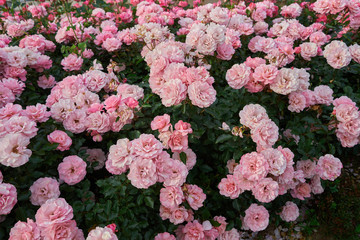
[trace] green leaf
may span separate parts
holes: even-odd
[[[152,197],[147,196],[147,197],[144,198],[145,204],[146,205],[151,208],[154,208],[154,201]]]
[[[229,134],[223,134],[221,135],[216,139],[215,144],[221,143],[226,141],[232,139],[233,136]]]

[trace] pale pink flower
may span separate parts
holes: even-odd
[[[24,112],[25,115],[31,120],[38,122],[46,122],[49,118],[51,114],[50,112],[47,112],[47,109],[45,105],[37,103],[36,105],[27,106]]]
[[[118,139],[116,145],[112,145],[109,150],[108,160],[106,162],[106,168],[110,173],[115,174],[120,174],[125,172],[130,165],[133,160],[133,159],[130,155],[130,148],[131,144],[127,138],[123,138],[125,139]]]
[[[279,94],[286,95],[299,89],[299,82],[298,75],[297,71],[294,69],[286,68],[282,68],[272,84],[270,84],[270,89]]]
[[[69,71],[76,71],[81,69],[83,63],[83,59],[79,56],[79,58],[76,54],[72,53],[66,57],[61,61],[61,65],[63,66],[64,70]]]
[[[11,228],[10,233],[9,240],[23,240],[21,239],[28,240],[40,240],[41,238],[40,233],[40,229],[37,225],[33,220],[28,218],[27,222],[23,222],[19,221]]]
[[[325,57],[327,61],[330,66],[336,69],[339,69],[346,66],[350,63],[351,59],[351,55],[349,50],[347,46],[344,42],[336,40],[335,40],[330,43],[330,44],[326,45],[326,46],[323,52],[323,56]]]
[[[69,185],[74,185],[78,183],[83,180],[86,174],[86,162],[84,161],[79,157],[75,155],[71,155],[64,158],[62,162],[58,165],[59,178]]]
[[[263,83],[264,85],[273,83],[278,74],[278,70],[275,66],[271,65],[262,64],[256,67],[252,76],[254,79],[254,81]]]
[[[175,209],[171,211],[172,210],[166,210],[169,211],[167,218],[164,219],[170,218],[169,219],[169,221],[176,225],[182,223],[188,219],[189,217],[189,213],[187,209],[185,207],[181,206],[177,208],[175,208]],[[165,216],[161,213],[162,209],[163,206],[160,207],[160,215],[163,215],[164,218]]]
[[[161,152],[163,148],[162,144],[151,134],[141,134],[140,137],[132,141],[131,148],[131,153],[141,157],[144,158],[153,158],[159,155]]]
[[[298,183],[294,189],[292,189],[291,193],[292,197],[297,198],[301,200],[305,200],[305,198],[307,198],[311,196],[311,188],[309,184],[307,183]]]
[[[227,165],[226,166],[228,170],[229,174],[233,174],[234,170],[234,168],[239,164],[233,159],[231,159],[227,161]]]
[[[181,120],[179,120],[175,125],[174,127],[176,131],[180,132],[183,135],[191,134],[194,131],[191,128],[191,124],[183,121]]]
[[[185,164],[180,161],[171,159],[168,160],[161,164],[161,171],[158,172],[159,177],[163,178],[164,180],[164,186],[181,186],[186,180],[186,178],[188,174],[188,170]]]
[[[156,116],[151,123],[151,129],[154,130],[158,130],[160,132],[164,132],[168,131],[171,126],[170,120],[170,116],[167,114],[165,114],[161,116]]]
[[[197,50],[201,53],[205,55],[213,55],[215,51],[217,46],[217,42],[216,41],[211,35],[207,34],[201,36],[198,41],[197,46]]]
[[[317,104],[324,104],[328,106],[332,103],[333,99],[333,95],[332,97],[333,91],[329,86],[325,85],[320,85],[314,88],[314,92],[316,99]]]
[[[99,70],[90,70],[83,75],[84,81],[85,86],[89,89],[88,90],[95,92],[98,92],[106,86],[110,81],[109,75]]]
[[[340,176],[343,166],[340,160],[340,159],[337,158],[330,154],[327,154],[319,158],[319,160],[317,164],[317,171],[321,179],[326,180],[334,181],[336,178]]]
[[[97,133],[103,133],[107,132],[111,129],[110,122],[110,115],[106,113],[96,112],[88,115],[85,123],[87,130],[99,132]]]
[[[31,120],[26,116],[12,116],[10,119],[5,122],[5,130],[9,133],[20,133],[25,136],[31,138],[32,138],[36,135],[38,130],[36,127],[36,122],[35,122]]]
[[[64,121],[63,124],[65,129],[71,132],[76,133],[80,133],[86,130],[86,119],[87,115],[85,111],[85,110],[78,109],[76,110],[71,112]]]
[[[261,153],[265,158],[268,162],[269,166],[269,173],[275,176],[277,176],[281,175],[285,171],[287,164],[286,158],[285,157],[282,153],[282,152],[276,149],[269,148],[262,151],[261,152]]]
[[[258,201],[267,203],[273,201],[278,195],[279,187],[278,183],[271,178],[266,178],[262,179],[255,184],[252,190],[253,194]]]
[[[278,130],[279,130],[277,126],[274,122],[269,119],[264,119],[253,129],[251,129],[251,137],[254,142],[257,143],[258,147],[261,147],[266,148],[271,147],[275,144],[278,139],[279,135]]]
[[[299,216],[299,210],[296,204],[292,202],[289,201],[283,206],[282,211],[280,214],[281,219],[287,222],[291,222],[296,220]]]
[[[203,226],[196,220],[192,222],[188,222],[185,226],[182,231],[184,235],[184,239],[189,240],[198,240],[205,239],[204,230]]]
[[[356,44],[351,45],[349,48],[350,53],[352,58],[355,62],[360,63],[360,45],[359,45],[355,43]]]
[[[203,202],[205,201],[206,197],[206,195],[201,188],[196,185],[185,184],[186,189],[185,192],[185,196],[186,200],[192,209],[197,210],[201,207],[203,206]]]
[[[29,138],[19,133],[14,133],[16,134],[6,134],[4,137],[0,138],[0,152],[2,153],[0,156],[0,163],[6,166],[14,167],[18,167],[26,163],[29,159],[32,153],[31,149],[27,149],[27,147],[30,142]]]
[[[235,52],[235,50],[231,44],[228,44],[224,43],[219,45],[218,46],[216,50],[217,51],[217,55],[216,57],[222,60],[231,60],[232,57]]]
[[[84,239],[83,235],[82,237],[77,235],[79,229],[77,228],[75,220],[69,220],[69,221],[58,223],[54,223],[41,229],[41,235],[44,240],[47,240],[59,238],[60,235],[62,237],[60,238],[69,239],[77,239],[81,240],[81,239],[85,240]]]
[[[95,148],[93,149],[88,149],[86,150],[86,154],[90,155],[85,159],[89,162],[94,164],[98,164],[94,167],[94,170],[98,170],[102,168],[105,164],[105,159],[106,161],[105,153],[101,150],[103,149]]]
[[[269,169],[269,165],[267,161],[264,157],[264,156],[256,152],[251,152],[253,153],[248,153],[242,156],[240,160],[240,164],[235,168],[234,173],[238,167],[239,168],[241,175],[245,178],[251,181],[257,181],[262,179],[265,178],[268,173]]]
[[[243,191],[238,185],[236,180],[233,175],[227,175],[227,177],[222,179],[218,186],[219,190],[220,190],[220,194],[231,198],[231,199],[235,199],[239,197],[239,196]]]
[[[119,50],[121,47],[122,43],[119,39],[115,38],[108,38],[102,43],[102,47],[108,51],[109,52],[111,52]]]
[[[59,183],[58,181],[52,178],[46,177],[44,178],[40,178],[33,183],[29,190],[30,190],[31,194],[30,199],[31,203],[38,206],[43,204],[44,203],[49,199],[57,198],[60,196]]]
[[[311,180],[311,184],[310,182],[311,188],[311,190],[313,194],[320,194],[324,192],[324,190],[321,184],[321,180],[319,175],[314,175],[312,179]]]
[[[241,239],[239,232],[234,228],[232,228],[232,229],[221,234],[220,235],[218,239],[221,240],[237,240]]]
[[[130,180],[132,185],[137,188],[143,188],[147,189],[148,188],[156,183],[158,178],[156,172],[156,166],[154,162],[150,159],[146,158],[137,158],[131,163],[130,167],[130,171],[128,175],[128,179]]]
[[[218,222],[221,225],[217,227],[214,228],[220,233],[220,234],[225,232],[227,224],[229,223],[226,222],[226,218],[222,216],[215,216],[214,219],[214,221]]]
[[[240,89],[246,85],[250,80],[251,69],[247,65],[243,63],[244,64],[236,64],[231,67],[226,73],[226,79],[230,87],[234,89]]]
[[[307,105],[307,100],[306,98],[302,92],[292,92],[288,95],[289,101],[288,111],[295,112],[299,113],[304,110]]]
[[[12,184],[4,183],[0,183],[0,215],[5,215],[9,214],[17,202],[17,192],[16,188]]]
[[[242,124],[252,129],[256,127],[262,120],[267,119],[268,119],[268,116],[265,108],[258,104],[248,104],[239,112],[240,122]]]
[[[54,224],[67,222],[73,218],[73,211],[72,207],[68,204],[64,198],[58,198],[56,199],[50,199],[45,202],[37,211],[35,217],[37,225],[42,228],[50,226]]]
[[[215,102],[216,98],[216,91],[213,87],[213,86],[206,82],[203,82],[197,81],[189,85],[188,90],[189,99],[190,99],[192,104],[198,107],[203,108],[209,107],[211,105]]]
[[[103,239],[110,240],[116,240],[118,239],[114,232],[109,228],[107,227],[96,227],[96,228],[91,230],[89,233],[88,238],[87,236],[86,240],[105,240]]]
[[[316,162],[312,161],[309,159],[307,160],[305,160],[297,161],[296,165],[296,169],[298,170],[302,170],[305,178],[312,178],[315,174],[316,166]]]
[[[249,208],[245,211],[245,216],[243,221],[244,227],[249,229],[254,232],[265,230],[269,223],[269,214],[265,207],[260,205],[255,204],[251,204]]]
[[[185,151],[188,147],[188,136],[186,135],[184,135],[180,132],[176,130],[170,135],[170,137],[168,143],[168,145],[170,148],[172,152],[180,152]]]
[[[180,104],[186,97],[187,88],[185,84],[179,79],[171,79],[163,84],[161,89],[160,92],[160,97],[164,106],[169,107],[171,106]]]
[[[155,236],[154,240],[176,240],[175,236],[167,232],[163,232],[165,233],[160,233]]]
[[[51,143],[57,143],[59,144],[57,148],[55,149],[62,151],[69,150],[71,145],[72,145],[72,139],[63,131],[59,130],[55,130],[47,136],[48,141]]]
[[[165,207],[171,209],[173,209],[179,206],[183,201],[184,197],[183,192],[180,187],[167,186],[169,187],[162,188],[160,191],[160,203]]]

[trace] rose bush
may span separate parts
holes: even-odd
[[[14,0],[11,5],[1,0],[0,43],[0,238],[24,239],[240,239],[242,231],[264,231],[270,223],[295,221],[299,215],[299,207],[314,194],[320,194],[342,174],[342,158],[359,153],[360,125],[358,104],[360,96],[360,49],[359,45],[360,5],[357,0],[314,1],[278,3],[269,0],[252,2],[236,1],[202,4],[195,0],[192,7],[185,1],[95,0],[79,1],[55,0],[23,4]]]

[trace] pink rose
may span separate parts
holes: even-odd
[[[167,186],[169,187],[162,188],[160,191],[160,201],[163,206],[170,209],[173,209],[179,206],[183,201],[184,197],[183,192],[180,187]]]
[[[55,149],[62,151],[69,150],[71,145],[72,145],[72,139],[63,131],[59,130],[55,130],[47,136],[48,141],[51,143],[59,143],[58,147]]]
[[[271,65],[261,64],[255,68],[253,75],[252,75],[255,81],[263,83],[264,85],[273,83],[273,82],[277,76],[278,72],[278,70],[275,66]]]
[[[170,120],[170,116],[167,114],[165,114],[161,116],[156,116],[151,123],[151,129],[154,130],[158,130],[160,132],[164,132],[168,131],[171,126]]]
[[[220,194],[231,198],[231,199],[235,199],[239,197],[239,196],[243,191],[239,186],[237,183],[237,182],[233,175],[227,175],[227,177],[222,179],[218,186],[219,190],[220,190]]]
[[[188,90],[189,99],[190,99],[192,104],[198,107],[203,108],[209,107],[209,106],[215,102],[216,98],[216,91],[213,87],[213,86],[206,82],[203,82],[197,81],[189,85]]]
[[[244,178],[245,178],[251,181],[257,181],[262,179],[265,178],[268,173],[269,169],[269,165],[267,161],[264,157],[264,156],[256,152],[251,152],[253,153],[248,153],[246,154],[241,157],[239,165],[235,168],[234,173],[236,170],[236,168],[239,168],[240,172]],[[236,177],[235,173],[234,174]]]
[[[109,97],[104,101],[105,109],[110,112],[116,111],[116,110],[121,103],[121,97],[120,97],[116,95],[113,95]]]
[[[115,174],[121,174],[125,172],[130,165],[132,163],[133,159],[130,155],[130,148],[131,144],[127,138],[123,139],[118,139],[116,145],[112,145],[109,150],[108,160],[106,162],[106,168],[110,173]]]
[[[91,70],[82,75],[83,76],[85,85],[88,89],[89,90],[94,92],[98,92],[106,86],[110,81],[109,75],[99,70]]]
[[[252,190],[253,194],[258,201],[266,203],[273,201],[278,195],[279,187],[278,183],[271,178],[264,178],[256,183],[253,188]]]
[[[183,134],[184,135],[190,134],[194,131],[191,128],[191,124],[186,122],[184,122],[181,120],[179,120],[175,125],[175,130]]]
[[[180,161],[171,159],[168,159],[168,160],[161,164],[158,174],[163,180],[164,178],[164,186],[181,186],[186,180],[186,178],[188,174],[188,170],[185,164]]]
[[[180,132],[176,130],[171,134],[168,142],[168,146],[169,146],[172,152],[180,152],[185,151],[188,147],[188,136],[186,135],[184,135]]]
[[[64,198],[59,198],[55,199],[50,199],[45,202],[37,211],[36,215],[35,216],[36,222],[39,227],[44,228],[50,226],[54,224],[64,223],[71,220],[73,217],[73,211],[72,207],[68,204]]]
[[[318,54],[318,47],[316,43],[309,42],[305,42],[300,45],[301,51],[301,55],[305,60],[310,61],[311,61],[311,58],[317,56]]]
[[[12,184],[4,183],[0,183],[0,215],[6,215],[10,213],[14,206],[17,202],[17,192],[16,188]]]
[[[265,207],[260,205],[255,204],[251,204],[249,208],[245,211],[245,215],[243,223],[244,223],[244,227],[249,229],[254,232],[265,230],[269,223],[269,214]]]
[[[31,193],[30,200],[33,205],[37,205],[39,206],[43,204],[49,199],[55,199],[59,197],[60,195],[59,185],[58,181],[52,178],[46,177],[44,178],[40,178],[33,183],[29,190],[30,190]]]
[[[334,181],[336,178],[340,176],[343,166],[340,160],[340,159],[337,158],[330,154],[327,154],[319,158],[319,160],[317,164],[317,171],[321,179]]]
[[[284,207],[283,205],[282,211],[280,215],[281,219],[287,222],[295,221],[299,216],[299,210],[296,204],[292,202],[288,201],[288,203],[287,201]]]
[[[171,106],[180,104],[186,97],[186,93],[187,89],[186,85],[179,79],[172,79],[164,83],[160,91],[160,97],[164,106],[169,107]]]
[[[94,170],[98,170],[102,168],[105,164],[106,157],[104,151],[103,153],[102,149],[96,148],[92,149],[88,149],[86,150],[86,154],[88,154],[88,158],[87,156],[86,160],[87,161],[93,164],[93,165],[97,164],[98,165],[94,166]]]
[[[279,130],[277,126],[274,122],[269,119],[263,119],[255,129],[251,129],[251,137],[254,142],[257,143],[258,147],[262,147],[266,148],[271,147],[275,144],[278,139],[279,135],[278,130]]]
[[[232,57],[235,52],[235,50],[231,44],[221,43],[223,44],[218,45],[217,50],[216,48],[217,55],[216,57],[222,60],[231,60]]]
[[[86,162],[84,161],[79,157],[75,155],[65,157],[62,162],[58,165],[59,178],[69,185],[74,185],[78,183],[83,180],[86,174]]]
[[[297,198],[301,200],[305,200],[305,198],[307,198],[311,196],[311,188],[309,184],[307,183],[300,183],[296,185],[296,186],[291,192],[292,197]]]
[[[291,92],[288,97],[289,99],[289,103],[288,110],[292,112],[296,112],[299,113],[304,110],[307,105],[307,100],[303,93],[299,92]]]
[[[262,120],[267,119],[268,119],[268,116],[266,112],[265,108],[258,104],[247,104],[239,113],[240,119],[240,123],[252,129],[254,129]]]
[[[218,239],[221,240],[236,240],[241,239],[239,232],[234,228],[230,229],[232,230],[226,231],[220,235]]]
[[[105,239],[110,240],[116,240],[118,239],[114,232],[109,228],[107,227],[96,227],[96,228],[91,230],[89,233],[88,237],[85,239],[90,240],[101,240]]]
[[[29,119],[38,122],[46,122],[49,118],[51,114],[50,112],[47,112],[47,109],[45,105],[37,103],[34,107],[34,105],[30,106],[27,106],[24,113]]]
[[[69,71],[76,71],[81,69],[83,63],[83,59],[79,56],[79,58],[76,54],[72,53],[66,57],[61,61],[61,65],[63,66],[64,70]]]
[[[205,201],[206,197],[206,196],[201,188],[196,185],[194,185],[186,184],[185,187],[186,187],[185,194],[186,201],[187,201],[192,209],[197,210],[201,207],[203,206],[203,202]]]
[[[346,66],[350,63],[351,59],[351,55],[349,50],[347,46],[344,42],[336,40],[335,40],[330,43],[330,44],[326,45],[326,46],[323,52],[323,56],[324,56],[330,66],[336,69],[339,69]]]
[[[226,75],[226,79],[230,87],[231,87],[234,89],[240,89],[246,85],[250,80],[250,76],[251,72],[250,67],[246,66],[243,62],[243,64],[236,64],[231,67],[227,72]]]
[[[131,153],[138,156],[145,158],[153,158],[159,155],[161,152],[163,148],[162,144],[151,134],[141,134],[140,137],[132,141],[131,148]]]
[[[81,240],[82,239],[84,240],[84,237],[77,237],[77,233],[79,229],[77,228],[75,220],[69,220],[67,221],[58,223],[54,223],[48,226],[44,227],[41,231],[41,235],[44,240],[60,238],[58,237],[61,236],[61,238],[68,239],[77,239]]]
[[[27,222],[23,222],[19,221],[15,224],[13,228],[11,228],[10,233],[9,240],[16,240],[20,239],[29,240],[40,240],[41,238],[40,234],[40,230],[36,223],[31,219],[29,219],[28,217]]]
[[[182,152],[186,154],[186,162],[185,160],[186,167],[190,170],[195,166],[196,162],[196,158],[197,158],[195,153],[189,148]],[[181,161],[180,154],[179,152],[174,152],[172,156],[173,159]]]
[[[185,226],[182,231],[185,237],[184,239],[189,240],[196,240],[205,239],[204,230],[203,226],[196,220],[192,222],[188,222]]]
[[[175,236],[170,234],[171,233],[165,232],[164,233],[160,233],[155,236],[154,240],[176,240]]]
[[[262,151],[261,152],[261,153],[265,158],[268,162],[269,166],[269,173],[275,176],[278,176],[282,174],[285,170],[287,166],[287,162],[285,157],[282,152],[276,149],[269,148]]]
[[[11,134],[6,134],[4,137],[0,138],[0,152],[2,153],[0,156],[0,163],[6,166],[14,167],[18,167],[26,163],[29,159],[32,153],[31,149],[27,149],[27,147],[30,142],[29,138],[19,133],[15,133]]]
[[[155,164],[151,159],[145,158],[137,158],[131,163],[130,167],[130,171],[128,175],[128,179],[130,180],[132,185],[137,188],[144,188],[146,189],[153,185],[157,182],[156,166]]]
[[[333,95],[332,97],[333,91],[329,86],[325,85],[320,85],[314,88],[314,92],[317,104],[324,104],[328,106],[332,103],[333,99]]]
[[[309,159],[310,160],[305,160],[297,161],[296,165],[296,169],[298,170],[302,170],[305,178],[311,178],[315,175],[316,167],[316,162],[313,161]]]

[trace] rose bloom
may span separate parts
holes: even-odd
[[[263,119],[268,119],[268,116],[266,112],[265,108],[258,104],[248,104],[239,112],[240,122],[242,124],[252,129],[256,127]]]
[[[220,234],[218,239],[221,240],[237,240],[241,239],[239,232],[234,228],[230,229],[232,230],[226,231],[224,233]]]
[[[201,207],[203,206],[203,202],[204,202],[206,198],[206,194],[204,194],[202,189],[196,185],[194,185],[186,184],[185,197],[187,201],[192,209],[197,210]]]
[[[6,166],[14,167],[18,167],[26,163],[29,159],[32,153],[31,149],[27,149],[27,146],[30,142],[29,138],[24,136],[24,135],[19,133],[16,133],[12,134],[6,134],[4,137],[0,138],[0,152],[2,153],[0,156],[0,163]]]
[[[37,103],[34,107],[34,105],[30,106],[27,106],[24,112],[25,114],[30,120],[38,122],[46,122],[49,118],[51,114],[50,112],[47,112],[47,109],[45,105]]]
[[[76,54],[72,53],[66,57],[61,61],[61,65],[63,66],[64,70],[69,71],[76,71],[81,69],[83,63],[83,59],[79,56],[79,58]]]
[[[85,85],[88,89],[89,90],[94,92],[98,92],[106,86],[110,81],[109,75],[99,70],[91,70],[82,75],[83,76]]]
[[[159,155],[162,151],[163,147],[160,141],[159,141],[151,134],[141,134],[140,137],[132,141],[131,147],[130,149],[132,154],[145,158],[153,158]]]
[[[162,188],[160,191],[160,203],[165,207],[171,209],[173,209],[177,207],[183,202],[184,196],[182,191],[180,187],[167,186],[169,187]]]
[[[6,215],[10,213],[14,206],[17,202],[17,192],[16,188],[12,184],[4,183],[0,183],[0,215]]]
[[[277,126],[274,122],[269,119],[263,119],[255,129],[251,129],[251,137],[254,142],[257,143],[258,147],[262,147],[266,148],[271,147],[275,144],[278,139],[279,135],[278,130],[279,130]]]
[[[271,178],[264,178],[256,183],[253,188],[252,190],[253,194],[258,201],[267,203],[273,201],[278,195],[279,187],[278,183]]]
[[[62,151],[69,150],[71,145],[72,145],[72,139],[63,131],[59,130],[55,130],[47,136],[48,141],[51,143],[59,143],[58,147],[55,149]]]
[[[234,168],[239,164],[233,159],[229,160],[227,162],[226,168],[227,167],[229,174],[233,174],[234,170]]]
[[[72,219],[73,217],[73,211],[72,207],[68,204],[64,198],[58,198],[56,199],[50,199],[45,202],[37,211],[37,212],[35,216],[36,222],[39,227],[47,227],[53,224],[66,222]]]
[[[276,78],[272,84],[270,84],[270,89],[279,94],[286,95],[290,94],[290,93],[295,91],[298,90],[299,86],[298,72],[294,69],[287,68],[283,68],[279,70],[279,73]]]
[[[86,174],[86,168],[87,166],[85,161],[84,161],[79,157],[75,155],[71,155],[73,156],[68,156],[64,158],[62,162],[58,166],[59,178],[69,185],[74,185],[78,183],[83,180]]]
[[[276,149],[269,148],[262,151],[261,152],[261,153],[265,158],[268,162],[269,166],[269,173],[275,176],[279,176],[280,175],[285,171],[287,164],[286,158],[285,157],[282,152]]]
[[[86,240],[105,240],[103,239],[110,240],[116,240],[118,239],[114,232],[109,228],[107,227],[96,227],[96,228],[91,230],[89,233],[88,238],[87,236]]]
[[[220,194],[231,198],[231,199],[235,199],[239,197],[239,196],[243,191],[238,185],[236,180],[233,175],[227,175],[227,177],[222,179],[218,186],[219,190],[220,190]]]
[[[325,57],[327,61],[330,66],[336,69],[339,69],[346,66],[350,63],[351,59],[351,55],[349,50],[347,46],[344,42],[336,40],[335,40],[330,43],[330,44],[326,45],[326,46],[323,52],[323,56]]]
[[[319,160],[317,164],[317,171],[321,179],[334,181],[336,178],[340,176],[343,166],[340,160],[340,159],[337,158],[330,154],[327,154],[319,158]]]
[[[198,240],[205,239],[204,230],[203,226],[196,220],[192,222],[188,222],[185,226],[182,231],[184,235],[184,239],[189,240]]]
[[[40,178],[33,183],[29,190],[30,190],[31,193],[30,200],[33,205],[35,205],[39,206],[46,202],[48,199],[57,198],[60,196],[59,184],[57,180],[56,180],[52,178],[47,177],[43,178]]]
[[[305,42],[300,45],[301,51],[301,55],[305,60],[310,61],[311,61],[311,58],[317,56],[318,52],[318,47],[316,43],[309,42]]]
[[[255,81],[263,83],[264,85],[273,83],[278,73],[278,69],[275,66],[271,65],[261,64],[255,68],[253,75],[252,75]]]
[[[27,222],[23,222],[19,221],[15,224],[13,228],[11,228],[10,233],[9,240],[40,240],[41,238],[40,234],[40,230],[37,225],[33,220],[28,218]]]
[[[185,164],[180,161],[171,159],[169,159],[163,163],[162,164],[159,168],[159,169],[158,173],[160,178],[164,179],[164,186],[181,186],[186,180],[186,178],[188,174],[188,170]]]
[[[242,64],[236,64],[231,67],[226,73],[226,79],[230,87],[234,89],[240,89],[246,85],[250,80],[251,69],[244,63]]]
[[[130,183],[137,188],[143,188],[147,189],[148,188],[156,183],[158,178],[156,172],[156,166],[154,162],[150,159],[146,158],[137,158],[131,163],[130,167],[130,171],[128,175],[128,179],[132,182]]]
[[[191,134],[194,131],[191,128],[191,124],[186,122],[184,122],[181,120],[179,120],[175,125],[174,127],[176,131],[180,132],[183,135]]]
[[[123,138],[125,139],[118,139],[116,144],[111,146],[109,150],[108,160],[106,162],[106,168],[110,173],[115,174],[121,174],[125,172],[133,160],[133,159],[130,155],[130,151],[129,146],[130,148],[131,144],[127,138]]]
[[[161,116],[156,116],[151,123],[151,129],[154,130],[159,130],[159,132],[164,132],[168,131],[171,126],[170,120],[170,116],[167,114],[165,114]]]
[[[288,111],[295,112],[299,113],[304,110],[307,105],[307,100],[305,96],[304,96],[302,92],[292,92],[288,95],[289,101]]]
[[[350,46],[349,49],[350,53],[352,58],[355,62],[360,63],[360,45],[356,44],[354,44]]]
[[[186,97],[187,88],[185,84],[179,79],[171,79],[163,84],[159,94],[163,105],[167,107],[180,104]]]
[[[316,194],[320,194],[324,192],[324,190],[321,184],[321,180],[319,176],[320,175],[314,175],[314,176],[311,180],[311,189],[312,193]]]
[[[358,119],[359,115],[359,113],[358,109],[355,105],[347,104],[340,104],[334,108],[337,120],[341,122],[347,122],[352,120],[353,119]]]
[[[245,211],[244,223],[244,227],[249,229],[254,232],[265,230],[269,223],[269,214],[265,207],[260,205],[255,204],[251,204],[249,208]]]
[[[300,183],[296,185],[296,186],[291,192],[292,197],[297,198],[301,200],[305,200],[305,198],[307,198],[311,196],[311,188],[309,184],[307,183]]]
[[[236,168],[239,168],[240,172],[244,178],[245,178],[251,181],[257,181],[263,179],[268,173],[269,169],[269,165],[267,161],[264,157],[264,156],[256,152],[251,152],[253,153],[248,153],[244,155],[241,157],[239,165],[235,168],[234,173],[236,170]],[[236,177],[235,172],[234,175]]]
[[[217,45],[216,41],[213,37],[208,34],[206,34],[201,37],[200,38],[197,44],[197,51],[205,55],[213,55],[216,49]]]
[[[229,223],[226,222],[226,218],[222,216],[216,216],[212,219],[215,221],[219,223],[221,225],[217,227],[214,228],[220,233],[220,234],[225,232],[227,224]]]
[[[197,81],[189,85],[188,90],[189,99],[190,99],[192,104],[198,107],[203,108],[209,107],[209,106],[215,102],[216,98],[216,91],[213,87],[213,86],[206,82]]]
[[[55,223],[41,229],[41,235],[44,240],[57,239],[62,239],[60,238],[67,239],[77,239],[81,240],[82,239],[84,240],[84,237],[78,234],[79,229],[77,228],[75,220],[70,220],[68,221],[59,223]]]
[[[305,160],[297,161],[296,165],[296,169],[298,170],[302,170],[305,178],[311,178],[315,175],[316,167],[316,162],[312,161],[309,159],[310,160]]]
[[[332,97],[333,91],[329,86],[325,85],[320,85],[314,88],[314,92],[317,104],[324,104],[328,106],[332,103],[333,99],[333,95]]]
[[[190,170],[195,166],[196,162],[196,158],[197,158],[195,153],[189,148],[182,152],[186,154],[186,163],[185,163],[188,170]],[[174,152],[172,156],[173,159],[181,161],[180,154],[179,152]]]
[[[295,221],[299,216],[299,210],[296,204],[290,201],[289,201],[287,202],[286,203],[284,207],[283,205],[282,211],[280,214],[281,219],[287,222]]]
[[[176,240],[175,236],[170,234],[171,233],[165,232],[164,233],[160,233],[155,236],[154,240]]]
[[[179,152],[179,153],[186,150],[188,147],[188,137],[186,134],[185,136],[180,132],[176,130],[171,134],[168,142],[168,146],[169,146],[172,152]]]

